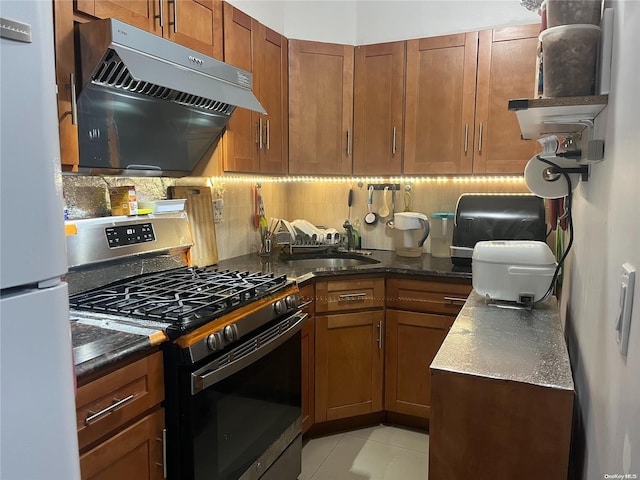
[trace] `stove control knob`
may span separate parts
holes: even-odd
[[[285,298],[285,302],[287,307],[290,309],[296,309],[300,303],[300,298],[298,294],[293,294],[295,295],[290,295]]]
[[[276,301],[274,305],[274,310],[276,314],[280,315],[286,312],[287,308],[286,303],[284,299],[279,299],[281,300]]]
[[[221,341],[220,334],[218,333],[211,333],[207,338],[206,343],[209,349],[214,352],[216,351],[223,346],[223,342]]]
[[[224,329],[223,331],[224,337],[227,342],[231,342],[232,341],[237,340],[238,335],[237,334],[237,328],[233,325],[227,325]]]

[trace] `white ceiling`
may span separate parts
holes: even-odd
[[[232,4],[269,27],[289,38],[359,45],[431,36],[505,26],[539,22],[539,16],[520,5],[519,0],[304,0],[227,0]]]

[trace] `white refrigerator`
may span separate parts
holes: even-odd
[[[75,396],[73,359],[68,307],[68,288],[62,277],[67,270],[55,83],[52,2],[44,0],[0,1],[0,476],[1,480],[74,480],[80,478],[75,412]]]

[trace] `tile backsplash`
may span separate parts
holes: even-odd
[[[167,187],[175,185],[212,185],[212,197],[224,199],[223,220],[215,225],[219,258],[224,259],[259,251],[259,238],[252,221],[254,208],[251,182],[216,178],[212,181],[207,177],[162,178],[144,177],[86,176],[73,174],[63,176],[63,189],[70,219],[77,219],[111,215],[108,188],[114,186],[135,185],[138,200],[167,199]],[[390,217],[379,220],[375,226],[365,225],[364,218],[367,212],[367,183],[341,181],[262,182],[261,193],[265,207],[265,213],[268,218],[305,219],[317,225],[336,228],[341,231],[345,219],[349,218],[362,236],[362,248],[393,250],[392,231],[384,225]],[[435,212],[454,212],[457,200],[462,193],[528,193],[527,189],[523,182],[504,182],[491,180],[484,182],[416,182],[411,185],[411,195],[407,198],[410,210],[430,215]],[[405,191],[396,192],[395,212],[405,211]],[[378,212],[383,204],[383,192],[378,190],[374,192],[373,211]],[[348,206],[349,189],[353,189],[353,202],[350,210]],[[425,244],[425,252],[430,252],[430,245],[428,240]]]

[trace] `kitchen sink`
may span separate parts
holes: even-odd
[[[323,268],[356,266],[381,263],[380,261],[365,255],[355,252],[334,252],[300,253],[285,256],[281,255],[280,259],[290,265],[298,267]]]

